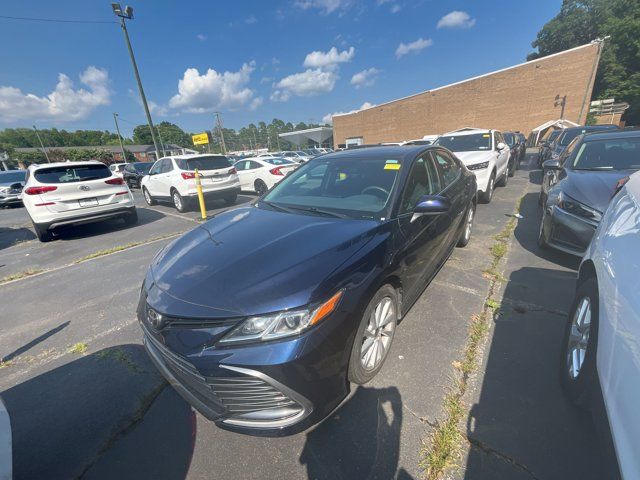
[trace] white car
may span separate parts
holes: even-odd
[[[123,218],[126,223],[132,225],[136,223],[138,219],[133,197],[128,187],[122,178],[114,174],[105,164],[95,161],[81,161],[79,162],[64,162],[33,165],[28,166],[26,182],[22,192],[22,201],[32,221],[38,239],[43,242],[51,240],[56,227],[94,222],[116,217]]]
[[[495,186],[505,186],[508,180],[510,167],[509,163],[510,155],[510,150],[503,137],[501,132],[491,129],[487,130],[483,129],[467,128],[443,134],[434,143],[451,150],[476,177],[479,199],[486,204],[491,201]]]
[[[637,452],[640,441],[640,416],[637,409],[640,396],[640,179],[640,173],[635,173],[612,199],[584,257],[579,270],[575,299],[567,319],[561,362],[561,382],[567,395],[575,404],[592,410],[596,419],[607,419],[622,479],[636,479],[640,473],[640,457]]]
[[[160,201],[171,201],[179,212],[184,212],[197,202],[195,171],[197,169],[201,177],[201,185],[205,198],[212,198],[223,199],[229,206],[234,204],[240,191],[240,183],[236,170],[230,163],[227,156],[207,154],[197,154],[166,157],[157,160],[151,168],[148,175],[144,176],[141,181],[142,193],[148,205],[153,205]]]
[[[116,163],[109,165],[109,169],[115,174],[121,177],[123,177],[123,173],[125,166],[126,168],[127,163]]]
[[[284,151],[279,154],[279,157],[283,157],[288,159],[297,163],[305,163],[312,158],[301,151]]]
[[[265,157],[261,158],[253,158],[240,160],[234,164],[240,180],[241,189],[247,191],[255,191],[258,195],[262,195],[280,181],[289,173],[298,167],[297,163],[289,159],[278,157]]]

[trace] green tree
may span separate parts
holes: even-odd
[[[636,0],[563,0],[560,12],[539,31],[531,46],[538,49],[526,58],[530,60],[588,43],[596,38],[610,37],[605,42],[594,87],[593,99],[614,98],[618,101],[626,101],[631,105],[624,117],[628,124],[640,124],[640,2]]]

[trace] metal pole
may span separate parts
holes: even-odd
[[[114,112],[113,115],[119,141],[121,149],[123,159],[124,163],[128,163],[125,151],[123,144],[122,137],[120,133],[119,127],[117,119],[118,114]]]
[[[125,39],[129,53],[138,87],[152,137],[156,153],[156,159],[160,158],[160,151],[156,137],[152,120],[138,70],[134,55],[128,34],[124,17],[120,17],[121,21],[121,26]]]
[[[35,125],[33,125],[35,132],[41,146],[43,153],[44,153],[48,163],[51,163],[50,158],[49,160],[48,154],[41,139],[38,131]]]
[[[163,156],[166,156],[165,146],[162,138],[160,132],[160,128],[158,127],[160,126],[156,127],[160,143]]]
[[[219,112],[215,112],[216,117],[217,121],[217,125],[219,132],[221,141],[222,151],[222,152],[225,156],[227,152],[226,147],[221,121]]]

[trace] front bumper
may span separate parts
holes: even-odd
[[[486,192],[488,188],[490,177],[490,171],[491,173],[490,166],[483,169],[475,170],[471,170],[476,177],[477,188],[478,192]]]
[[[597,224],[593,224],[554,205],[545,207],[546,209],[543,220],[542,234],[548,245],[563,252],[582,257],[585,253],[597,228]]]

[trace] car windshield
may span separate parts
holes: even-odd
[[[332,216],[343,216],[360,219],[374,219],[382,217],[389,205],[391,196],[401,165],[397,158],[344,158],[316,159],[300,168],[289,175],[264,197],[262,202],[274,208],[290,209],[294,211],[306,211],[311,214],[326,214]]]
[[[515,138],[514,134],[508,132],[504,132],[506,133],[503,133],[503,136],[507,145],[512,146],[515,144]]]
[[[483,133],[481,134],[441,136],[435,143],[444,147],[454,152],[475,151],[480,151],[491,150],[491,133]]]
[[[559,135],[561,132],[558,130],[554,130],[549,136],[547,139],[548,144],[549,143],[552,143]]]
[[[8,172],[0,172],[0,183],[11,183],[24,182],[25,178],[25,171],[10,171]]]
[[[299,155],[305,156],[305,153],[302,151],[297,151],[295,152],[298,156]]]
[[[270,158],[264,158],[263,161],[270,164],[279,166],[282,165],[296,165],[296,163],[290,160],[284,158],[276,157],[272,157]]]
[[[636,170],[640,169],[640,136],[634,138],[614,139],[587,141],[581,144],[571,164],[574,170]]]
[[[150,163],[136,163],[132,164],[134,169],[139,173],[142,174],[147,174],[153,164],[154,163],[148,162]]]
[[[68,166],[61,166],[37,169],[34,173],[34,177],[38,182],[50,184],[61,183],[69,183],[100,179],[109,177],[113,174],[106,165],[70,165]]]
[[[202,156],[190,158],[180,158],[176,159],[178,167],[182,170],[213,170],[226,168],[232,166],[227,157],[218,155],[212,155],[208,156]]]

